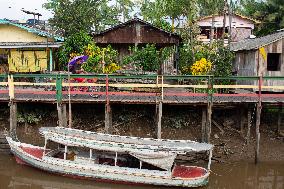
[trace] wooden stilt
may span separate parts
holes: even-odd
[[[239,121],[240,127],[240,131],[242,136],[244,137],[244,125],[245,119],[244,108],[242,105],[240,108],[240,121],[239,119],[240,123]]]
[[[205,142],[206,140],[206,120],[207,122],[206,108],[202,107],[202,124],[201,122],[202,128],[202,132],[201,130],[202,134],[202,142]]]
[[[257,104],[256,117],[256,142],[255,157],[255,163],[258,163],[259,159],[259,154],[260,138],[260,133],[259,129],[260,125],[261,111],[261,103],[259,103]]]
[[[57,103],[58,118],[58,125],[59,127],[63,127],[63,122],[62,115],[63,117],[62,112],[62,107],[60,103]]]
[[[10,108],[10,135],[13,137],[17,136],[16,135],[17,119],[17,103],[12,101],[11,100],[9,104]]]
[[[248,109],[247,120],[247,129],[246,140],[246,144],[249,144],[250,134],[250,132],[252,124],[252,116],[251,118],[252,114],[252,113],[250,109]]]
[[[111,106],[108,104],[106,104],[105,107],[105,132],[111,134],[112,132],[112,113]]]
[[[281,131],[282,133],[281,128],[282,114],[281,116],[282,112],[282,105],[281,105],[278,110],[278,116],[277,127],[277,131],[278,135],[282,134]]]
[[[161,139],[161,131],[162,117],[162,102],[159,102],[158,106],[157,104],[157,109],[158,109],[156,113],[158,114],[156,114],[157,116],[157,138],[160,139]]]
[[[209,143],[210,141],[211,130],[212,120],[212,116],[211,118],[212,114],[212,103],[210,102],[208,102],[207,109],[207,115],[206,130],[206,139],[205,137],[206,141],[205,142]]]
[[[67,110],[66,106],[68,106],[66,104],[62,104],[62,125],[63,127],[67,127],[68,123],[67,125]]]

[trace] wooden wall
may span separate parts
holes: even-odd
[[[281,39],[263,47],[265,48],[266,54],[271,53],[281,53],[281,67],[279,71],[268,71],[267,68],[267,56],[266,59],[262,57],[263,56],[259,54],[259,50],[240,51],[236,52],[236,56],[235,61],[233,66],[238,76],[261,76],[259,75],[268,76],[284,76],[284,39]],[[268,81],[264,81],[263,85],[265,86],[269,86],[284,85],[284,81],[276,80],[266,80]],[[246,81],[242,81],[241,84],[249,84],[252,82]],[[253,83],[258,86],[258,84],[257,80]],[[278,90],[274,90],[274,92],[283,92]],[[270,90],[265,90],[268,91],[272,91]]]

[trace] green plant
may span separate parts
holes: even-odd
[[[34,112],[28,112],[30,113],[24,112],[19,113],[17,115],[17,119],[18,123],[24,123],[35,124],[39,123],[42,119],[42,116]]]
[[[118,52],[109,45],[105,48],[101,48],[92,43],[93,44],[88,44],[84,49],[84,54],[89,56],[88,60],[87,61],[83,66],[84,70],[89,72],[104,73],[113,73],[120,69],[120,67],[117,62]]]
[[[66,38],[63,45],[59,48],[59,50],[57,54],[59,62],[59,69],[67,69],[67,64],[72,57],[73,59],[73,56],[79,55],[84,53],[84,48],[89,45],[87,44],[92,44],[93,42],[91,37],[86,33],[81,31],[82,32],[75,33]]]
[[[161,63],[169,57],[173,51],[173,49],[171,48],[164,48],[160,50],[158,50],[154,44],[147,44],[146,46],[141,48],[142,49],[136,48],[131,48],[130,46],[130,51],[134,52],[129,56],[126,56],[123,61],[123,64],[127,64],[132,63],[135,65],[138,70],[149,71],[157,71],[160,67]]]

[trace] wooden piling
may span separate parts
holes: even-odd
[[[57,103],[58,118],[58,125],[59,127],[63,127],[62,116],[62,108],[60,104],[61,103]]]
[[[245,116],[244,112],[245,114],[244,107],[242,106],[240,106],[240,117],[239,122],[240,126],[239,124],[241,134],[244,138],[244,128],[245,120]]]
[[[58,103],[57,103],[58,119],[58,126],[61,127],[67,127],[67,115],[66,108],[66,104]]]
[[[247,120],[247,129],[246,140],[246,144],[249,144],[250,134],[251,130],[250,132],[252,124],[252,113],[250,109],[248,109]]]
[[[68,123],[67,125],[67,110],[66,106],[68,106],[66,104],[62,104],[62,117],[63,127],[67,127]]]
[[[259,129],[260,127],[261,111],[261,103],[259,103],[257,104],[256,117],[256,141],[255,156],[255,163],[258,163],[259,159],[260,138],[260,133]]]
[[[202,136],[202,142],[205,142],[206,140],[206,135],[207,137],[206,132],[206,124],[207,120],[206,109],[205,107],[202,107],[202,120],[201,124],[202,126],[201,130]]]
[[[211,132],[212,118],[212,102],[208,102],[207,107],[207,114],[206,129],[206,135],[205,140],[206,138],[205,142],[209,143],[210,141]]]
[[[158,102],[160,103],[156,105],[156,109],[157,125],[157,130],[156,128],[157,134],[157,138],[160,139],[161,139],[161,132],[162,116],[162,102]]]
[[[106,133],[111,134],[112,132],[112,110],[110,104],[106,104],[105,107],[105,131]]]
[[[282,104],[281,104],[278,110],[278,114],[277,127],[277,131],[278,135],[281,135],[282,133],[281,125],[282,119],[282,114],[281,116],[282,112]]]
[[[13,101],[10,101],[9,105],[10,107],[10,134],[12,137],[16,136],[17,119],[17,103]]]

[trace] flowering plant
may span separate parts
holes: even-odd
[[[190,67],[190,72],[191,70],[192,75],[205,75],[209,73],[211,71],[212,67],[212,63],[204,58],[201,58],[201,59],[197,61]]]

